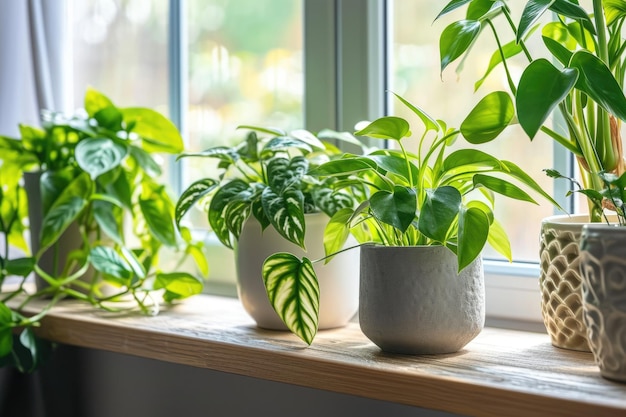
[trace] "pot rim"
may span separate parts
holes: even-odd
[[[542,219],[542,224],[569,225],[578,225],[582,226],[587,224],[606,225],[606,222],[590,222],[588,213],[582,213],[578,214],[570,214],[554,215],[546,217]],[[613,213],[608,215],[609,220],[613,222],[617,222],[617,217]]]

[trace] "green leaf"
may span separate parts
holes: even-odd
[[[90,117],[94,117],[97,112],[104,109],[108,107],[115,107],[111,100],[106,96],[92,87],[88,87],[85,94],[84,101],[84,105],[85,109]]]
[[[529,29],[534,25],[556,0],[529,0],[526,4],[521,17],[517,33],[516,41],[519,43]]]
[[[511,98],[508,93],[501,91],[495,91],[484,97],[471,111],[462,123],[460,129],[462,134],[469,143],[476,144],[480,144],[488,142],[494,139],[508,126],[515,115],[515,109]]]
[[[590,17],[587,13],[584,8],[577,4],[577,1],[569,0],[557,0],[550,6],[550,10],[558,14],[575,20],[583,25],[587,31],[594,35],[597,33]]]
[[[359,173],[365,171],[369,171],[376,168],[376,163],[365,157],[353,157],[349,158],[332,160],[310,170],[308,175],[317,176],[341,176]]]
[[[301,156],[297,156],[289,160],[289,159],[277,157],[269,161],[266,169],[267,181],[270,187],[275,190],[280,191],[288,187],[298,187],[301,180],[308,170],[309,164],[308,160]]]
[[[514,41],[512,41],[502,46],[502,52],[498,48],[492,55],[488,67],[484,75],[475,83],[474,88],[475,91],[479,89],[482,85],[491,72],[502,62],[502,56],[504,53],[505,59],[507,59],[517,55],[523,51],[521,44]]]
[[[286,136],[272,138],[268,143],[266,143],[261,152],[261,154],[266,155],[272,155],[279,151],[286,151],[295,149],[299,149],[306,152],[303,153],[309,153],[313,151],[312,147],[309,144],[298,139]]]
[[[473,20],[463,20],[454,22],[445,28],[440,37],[440,61],[441,65],[440,72],[442,73],[447,66],[466,52],[477,38],[481,29],[481,22]]]
[[[162,243],[170,247],[176,247],[177,243],[174,222],[172,214],[172,209],[169,203],[163,196],[163,192],[159,194],[155,193],[151,199],[139,199],[139,203],[141,211],[151,233],[155,237]]]
[[[475,149],[461,149],[456,151],[455,151],[446,157],[443,164],[443,172],[449,172],[464,167],[469,167],[471,168],[476,167],[499,168],[501,164],[500,160],[482,151]]]
[[[488,240],[489,245],[511,262],[512,260],[512,256],[511,245],[505,230],[501,224],[501,223],[494,219],[490,226]]]
[[[472,208],[462,209],[459,216],[457,257],[458,255],[458,270],[459,272],[475,260],[481,253],[488,239],[490,226],[489,219],[486,213],[477,208],[471,207]]]
[[[185,214],[199,201],[217,187],[218,182],[209,178],[205,178],[193,183],[182,193],[177,202],[175,209],[175,217],[176,223],[180,228],[180,222]]]
[[[211,227],[222,244],[229,248],[233,248],[233,244],[231,240],[230,232],[226,224],[226,220],[224,217],[224,211],[227,205],[232,201],[250,201],[249,198],[253,191],[248,183],[240,179],[234,179],[221,187],[217,191],[213,196],[209,207],[208,216],[208,220]]]
[[[185,157],[207,157],[219,159],[221,161],[231,164],[235,163],[239,158],[239,153],[231,148],[223,146],[218,146],[200,152],[190,153],[182,153],[178,155],[176,159],[178,160]]]
[[[87,173],[82,173],[64,189],[62,193],[56,200],[48,212],[43,218],[40,242],[40,251],[41,253],[57,241],[60,236],[81,213],[88,204],[92,188],[92,184]]]
[[[537,204],[535,200],[523,190],[511,183],[502,179],[482,174],[476,174],[473,178],[473,182],[475,187],[483,186],[495,192],[508,197],[511,198],[532,203]]]
[[[573,54],[570,50],[565,47],[560,43],[549,37],[543,36],[544,43],[548,49],[552,54],[563,66],[567,66],[569,63]]]
[[[93,202],[93,214],[96,221],[101,229],[116,243],[123,246],[123,240],[120,232],[120,228],[123,221],[121,211],[109,202],[97,200]]]
[[[4,267],[8,275],[11,275],[25,277],[29,275],[34,269],[35,262],[35,258],[29,257],[25,258],[20,258],[10,259],[6,260]]]
[[[187,298],[202,292],[203,286],[202,281],[190,274],[185,272],[176,272],[172,273],[158,273],[155,280],[154,287],[156,289],[165,289],[164,300],[167,302],[171,302],[175,300]]]
[[[345,192],[334,190],[327,188],[320,188],[316,187],[310,192],[315,203],[315,206],[331,217],[340,209],[352,207],[355,205],[355,199],[350,195]]]
[[[127,282],[132,276],[134,271],[133,270],[125,259],[120,256],[114,249],[104,246],[97,246],[92,248],[89,255],[91,265],[97,270],[112,277],[117,278],[115,281],[123,285],[127,284]]]
[[[325,228],[323,241],[325,250],[325,255],[329,256],[336,253],[343,248],[350,234],[350,219],[352,218],[354,211],[350,208],[345,208],[336,212],[330,219]],[[325,261],[325,263],[331,260],[328,257]]]
[[[122,161],[126,156],[127,152],[127,148],[119,144],[108,138],[88,138],[80,141],[76,147],[75,152],[76,161],[82,169],[90,174],[92,179],[95,179],[102,174],[107,172],[119,166]]]
[[[417,179],[419,169],[416,165],[409,161],[407,161],[401,153],[395,153],[386,150],[381,152],[385,152],[385,154],[379,154],[375,152],[365,157],[375,162],[379,167],[404,179],[406,185],[411,184],[411,177],[414,183]],[[410,168],[411,172],[406,171]]]
[[[98,123],[98,125],[112,131],[118,131],[122,129],[123,116],[115,106],[109,106],[101,109],[96,112],[93,116]]]
[[[437,20],[443,16],[463,6],[468,3],[472,2],[474,0],[452,0],[447,4],[437,16],[434,20]]]
[[[438,242],[444,243],[448,238],[448,232],[459,214],[461,208],[462,200],[461,194],[456,188],[449,186],[445,186],[434,189],[427,189],[425,200],[422,205],[419,216],[418,225],[418,229],[426,236]]]
[[[501,164],[504,166],[505,170],[504,172],[522,182],[523,184],[539,194],[560,210],[565,211],[553,198],[550,194],[543,190],[543,188],[529,175],[523,170],[515,164],[509,161],[501,160]]]
[[[373,194],[370,198],[371,209],[375,217],[384,223],[388,224],[398,229],[402,232],[405,232],[416,218],[417,204],[417,199],[415,190],[408,187],[395,186],[393,192],[384,191],[379,191]]]
[[[298,189],[288,189],[279,194],[269,187],[263,190],[261,197],[264,211],[268,217],[273,227],[278,231],[281,236],[299,246],[305,248],[304,238],[306,229],[304,214],[304,194]]]
[[[192,244],[187,246],[186,253],[190,255],[193,259],[199,271],[204,277],[208,276],[209,272],[209,265],[205,254],[200,246],[194,245]]]
[[[626,16],[626,3],[622,0],[603,0],[602,2],[604,9],[608,26],[612,25],[617,21],[625,16]]]
[[[441,129],[437,121],[421,109],[415,106],[396,93],[393,93],[401,102],[415,114],[418,116],[423,123],[425,127],[426,131],[432,130],[437,132],[441,130]]]
[[[626,98],[619,84],[609,69],[599,58],[588,52],[582,50],[575,53],[570,62],[570,66],[577,69],[580,74],[576,83],[576,88],[582,90],[593,100],[600,105],[606,110],[622,120],[626,120]]]
[[[364,128],[356,132],[355,135],[360,136],[367,136],[372,138],[385,139],[391,139],[399,141],[403,138],[410,136],[410,127],[408,122],[403,118],[392,116],[385,116],[374,121]]]
[[[246,125],[241,125],[236,128],[239,129],[247,129],[264,133],[274,136],[286,136],[287,132],[279,128],[269,127],[265,127]]]
[[[183,140],[176,126],[168,119],[156,111],[146,108],[127,108],[119,110],[122,112],[126,125],[133,125],[132,132],[140,136],[142,140],[142,148],[149,153],[161,152],[172,153],[180,153],[184,148]]]
[[[129,153],[131,156],[146,173],[148,175],[154,178],[159,176],[163,173],[160,166],[154,159],[150,154],[143,149],[135,146],[128,146]]]
[[[125,246],[120,246],[120,250],[134,274],[140,279],[146,278],[146,271],[144,266],[137,257],[136,254]]]
[[[520,124],[528,136],[532,139],[541,127],[552,111],[568,94],[574,86],[578,77],[578,71],[574,69],[566,69],[560,71],[545,59],[537,59],[528,65],[521,77],[516,97],[516,103],[518,119]]]
[[[324,144],[312,133],[307,130],[303,129],[297,129],[290,132],[289,136],[294,138],[309,145],[312,149],[323,151],[325,148]]]
[[[270,303],[279,316],[291,331],[309,345],[312,343],[318,329],[319,313],[319,303],[320,295],[318,282],[312,265],[309,259],[305,258],[301,261],[292,254],[284,253],[277,253],[267,258],[263,265],[263,278]]]
[[[506,7],[503,1],[485,0],[473,0],[469,5],[466,15],[466,19],[471,20],[478,20],[493,19],[497,14],[501,13],[502,8]]]
[[[40,187],[42,203],[42,212],[44,215],[49,211],[53,204],[63,191],[72,181],[75,177],[74,169],[68,167],[67,169],[51,171],[43,171],[40,178]]]
[[[245,221],[249,218],[252,208],[249,200],[234,200],[229,202],[226,206],[223,212],[226,226],[236,239],[238,240],[241,234]]]

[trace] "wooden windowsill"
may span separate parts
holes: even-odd
[[[551,346],[548,335],[490,328],[486,329],[460,353],[436,356],[409,356],[384,354],[362,334],[357,324],[352,323],[344,328],[320,332],[311,347],[307,347],[292,334],[259,329],[243,310],[238,300],[224,297],[200,295],[192,298],[153,317],[134,315],[118,316],[94,310],[84,304],[70,301],[60,303],[44,320],[38,331],[39,335],[52,341],[83,347],[99,349],[347,394],[473,416],[617,416],[626,416],[626,384],[615,383],[602,378],[591,354],[564,350]]]

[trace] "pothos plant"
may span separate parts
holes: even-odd
[[[289,253],[278,253],[267,258],[263,267],[263,276],[269,297],[275,309],[289,328],[309,345],[316,334],[319,302],[319,290],[313,262],[327,261],[340,252],[350,234],[354,235],[360,244],[371,243],[388,246],[444,245],[457,255],[459,272],[476,259],[487,243],[511,261],[512,256],[510,244],[504,228],[494,215],[495,195],[537,204],[525,188],[558,205],[526,172],[512,162],[496,158],[478,149],[452,149],[452,145],[463,130],[448,127],[444,122],[433,118],[401,97],[396,97],[417,116],[424,126],[413,153],[405,147],[404,139],[412,135],[409,122],[405,119],[393,116],[382,117],[370,123],[354,134],[395,143],[395,148],[375,150],[365,155],[347,154],[343,157],[323,164],[309,171],[309,175],[322,179],[338,179],[346,189],[356,186],[365,191],[357,206],[344,208],[335,213],[326,227],[324,241],[326,255],[323,259],[311,260],[305,257],[301,259]],[[481,141],[489,141],[498,135],[489,125],[498,121],[489,121],[490,104],[480,103],[463,122],[467,136],[474,139],[481,128]]]
[[[316,135],[309,131],[302,129],[287,132],[280,129],[249,126],[240,126],[249,131],[242,141],[232,146],[217,146],[198,153],[183,153],[178,158],[193,157],[209,158],[219,160],[215,176],[201,179],[193,183],[181,194],[176,207],[176,221],[179,226],[183,217],[195,204],[200,203],[207,213],[208,224],[223,245],[232,249],[240,235],[245,222],[251,216],[261,224],[263,230],[271,226],[285,239],[305,249],[304,240],[306,232],[305,214],[319,212],[332,216],[340,209],[353,206],[355,202],[354,195],[340,185],[340,181],[331,178],[322,180],[307,174],[308,170],[342,154],[335,144],[341,141],[362,148],[361,143],[349,133],[324,130]]]
[[[161,168],[156,159],[158,153],[180,153],[183,149],[182,138],[173,123],[156,111],[139,107],[119,108],[107,97],[94,89],[88,89],[85,95],[84,110],[70,117],[58,113],[42,112],[42,127],[19,125],[20,138],[0,137],[0,147],[2,151],[0,206],[0,233],[5,237],[4,248],[17,247],[28,255],[30,249],[24,240],[23,233],[27,226],[27,196],[21,178],[28,173],[39,175],[43,217],[40,236],[32,236],[40,244],[37,252],[18,259],[9,259],[7,250],[0,260],[0,357],[23,368],[24,361],[15,353],[24,347],[28,347],[36,363],[37,351],[32,329],[56,302],[66,297],[72,297],[109,311],[117,311],[130,308],[116,301],[132,301],[131,308],[155,315],[162,300],[168,303],[202,292],[203,281],[192,273],[178,271],[187,256],[192,256],[201,274],[209,273],[200,243],[193,242],[188,229],[182,228],[177,232],[174,222],[174,203],[163,183],[159,182]],[[39,265],[42,255],[57,245],[65,245],[63,234],[73,225],[79,229],[81,240],[66,259],[55,259],[56,268],[47,271]],[[48,302],[39,314],[26,318],[19,311],[34,298],[46,298]],[[47,284],[34,292],[26,290],[26,279],[33,271]],[[160,260],[162,250],[179,252],[178,265],[165,266]],[[1,287],[8,276],[19,277],[11,288]],[[14,344],[11,335],[16,328],[25,328]],[[81,279],[90,270],[89,281]],[[105,295],[101,290],[104,285],[109,288]]]
[[[540,130],[563,146],[577,158],[584,188],[599,191],[605,187],[599,174],[612,172],[619,175],[625,171],[620,130],[621,121],[626,119],[626,99],[623,91],[626,66],[626,44],[622,30],[626,12],[624,0],[590,0],[585,7],[575,0],[528,0],[520,17],[515,19],[505,0],[452,0],[442,9],[437,19],[465,6],[466,12],[462,19],[449,24],[442,32],[440,38],[441,72],[457,60],[465,62],[475,41],[485,32],[491,32],[497,44],[497,48],[486,65],[485,75],[474,84],[477,90],[495,68],[502,66],[510,91],[503,96],[503,91],[490,92],[488,96],[501,95],[508,106],[493,108],[493,112],[504,114],[502,110],[515,104],[515,112],[502,118],[509,124],[519,123],[531,140]],[[532,51],[527,45],[531,36],[541,36],[545,50]],[[593,201],[589,200],[590,221],[601,221],[602,213]],[[523,70],[518,82],[515,78],[511,67],[521,63]],[[500,18],[504,23],[503,29],[497,29],[493,22]],[[558,118],[562,119],[563,128],[556,128]],[[550,119],[553,114],[560,116]]]

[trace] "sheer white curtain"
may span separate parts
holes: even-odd
[[[46,109],[67,112],[71,93],[71,41],[69,7],[69,0],[1,0],[0,5],[0,135],[18,136],[17,124],[22,123],[38,124],[40,109]]]
[[[18,123],[38,125],[40,109],[46,109],[67,112],[71,93],[71,41],[69,11],[69,0],[0,0],[0,135],[19,138]],[[46,408],[39,374],[27,375],[19,374],[11,368],[0,368],[0,416],[47,417]]]

